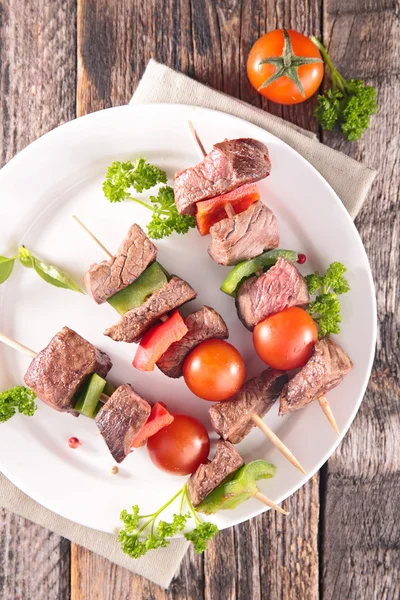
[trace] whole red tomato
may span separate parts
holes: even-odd
[[[312,96],[318,89],[322,81],[324,73],[324,65],[319,50],[309,38],[294,30],[279,29],[265,34],[255,42],[249,54],[247,64],[247,71],[250,82],[259,93],[274,102],[281,104],[294,104],[302,102]]]
[[[183,374],[186,384],[193,393],[204,400],[213,401],[223,401],[234,395],[243,384],[245,376],[245,367],[243,359],[237,349],[226,341],[218,339],[210,339],[203,342],[190,352],[183,365]]]
[[[318,332],[314,321],[306,311],[298,307],[293,307],[269,316],[255,327],[253,334],[253,341],[257,353],[263,361],[273,368],[281,370],[288,370],[304,366],[310,357],[315,343],[318,337]]]
[[[182,414],[175,414],[173,422],[148,439],[147,448],[152,462],[159,468],[170,473],[177,475],[188,475],[195,471],[200,464],[207,462],[210,449],[210,440],[206,429],[203,424],[193,417]]]

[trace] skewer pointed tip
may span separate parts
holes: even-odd
[[[285,510],[266,496],[259,490],[254,494],[255,498],[270,508],[285,516],[289,516],[289,512]]]
[[[318,400],[319,403],[325,415],[333,429],[338,436],[340,436],[340,431],[337,424],[334,416],[327,399],[325,396],[321,396]]]
[[[306,472],[299,462],[292,453],[289,449],[280,439],[262,420],[258,415],[255,414],[251,416],[253,421],[260,429],[270,440],[282,454],[286,457],[289,462],[299,470],[302,474],[306,475]]]

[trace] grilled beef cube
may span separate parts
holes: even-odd
[[[137,224],[133,224],[119,248],[116,256],[109,260],[94,264],[90,268],[83,278],[86,288],[88,292],[98,304],[104,303],[109,298],[135,281],[147,267],[151,263],[157,258],[157,248],[149,239],[143,231]]]
[[[182,376],[182,366],[184,361],[187,356],[197,345],[206,340],[212,338],[224,339],[228,338],[229,334],[227,327],[222,317],[214,310],[205,305],[202,309],[191,314],[185,319],[185,323],[188,329],[188,333],[180,340],[173,343],[161,357],[157,363],[158,368],[167,376],[173,378],[178,378]]]
[[[288,380],[287,376],[284,372],[271,369],[266,369],[259,377],[255,377],[246,382],[239,391],[232,399],[213,405],[209,410],[212,427],[223,439],[235,444],[240,443],[255,425],[250,417],[255,414],[262,418],[269,410],[278,399],[283,387]]]
[[[329,336],[326,336],[316,342],[312,355],[306,364],[284,387],[281,395],[279,415],[284,415],[302,408],[310,402],[319,398],[340,383],[348,372],[353,368],[353,364],[351,360],[339,345]]]
[[[284,258],[280,257],[274,266],[269,269],[266,273],[258,277],[254,276],[249,278],[240,286],[236,299],[236,306],[239,318],[248,329],[252,331],[256,325],[271,314],[279,312],[287,308],[295,306],[305,307],[309,302],[309,296],[306,281],[295,266]]]
[[[277,220],[273,212],[262,201],[257,201],[246,210],[230,218],[225,218],[213,225],[210,229],[212,240],[207,252],[215,262],[225,266],[234,265],[241,261],[248,260],[257,256],[268,249],[277,248],[279,244],[279,233]]]
[[[90,343],[68,327],[65,327],[53,337],[47,347],[38,354],[32,361],[24,377],[25,384],[32,389],[41,400],[57,411],[75,414],[74,407],[75,400],[74,396],[80,387],[92,373],[96,373],[104,379],[112,366],[111,361],[107,354],[98,350]]]
[[[267,147],[261,142],[250,138],[240,138],[242,139],[227,140],[214,145],[212,151],[196,166],[176,173],[174,188],[176,205],[179,213],[194,215],[196,209],[195,204],[199,201],[209,199],[230,191],[245,184],[258,181],[268,176],[270,172],[271,166]]]
[[[150,405],[135,392],[129,384],[124,384],[118,388],[100,410],[95,419],[97,425],[112,455],[116,462],[121,463],[131,451],[133,441],[148,419],[150,415],[151,409]]]
[[[190,500],[194,508],[195,508],[216,488],[224,482],[226,478],[238,470],[244,463],[243,459],[229,442],[218,440],[216,453],[212,461],[207,464],[201,464],[188,480],[187,487]]]
[[[158,320],[163,315],[191,300],[195,299],[197,294],[187,282],[174,275],[170,281],[149,297],[143,305],[125,313],[119,322],[105,331],[105,335],[110,337],[116,341],[122,341],[130,343],[139,341],[148,328]]]

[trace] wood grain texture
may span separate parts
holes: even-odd
[[[0,6],[0,165],[11,159],[14,154],[43,134],[75,116],[75,86],[76,74],[75,57],[76,51],[75,4],[74,0],[53,1],[41,0],[26,2],[19,0],[1,0]],[[69,598],[70,582],[69,572],[70,566],[69,542],[42,528],[3,510],[0,514],[0,598],[6,600],[22,599],[39,600],[65,600]]]
[[[227,1],[197,0],[146,1],[145,5],[137,0],[121,0],[118,5],[104,0],[78,0],[78,75],[77,104],[79,116],[108,106],[128,103],[150,57],[180,70],[213,87],[258,105],[262,105],[259,95],[249,86],[245,72],[245,62],[252,43],[265,31],[281,25],[319,34],[321,30],[320,3],[308,0],[299,7],[296,2],[280,0],[272,5],[254,0],[231,0]],[[167,592],[141,578],[119,568],[81,548],[72,547],[72,600],[83,600],[100,597],[105,600],[163,598],[174,599],[241,600],[306,598],[311,600],[318,597],[318,517],[319,509],[318,476],[288,501],[292,513],[288,520],[269,513],[233,529],[221,532],[209,547],[203,558],[190,553],[185,557],[178,575]],[[312,105],[308,103],[293,109],[270,106],[271,111],[309,129],[318,130],[312,115]]]
[[[400,343],[398,329],[400,318],[399,298],[400,294],[400,222],[399,199],[400,157],[399,142],[400,120],[397,106],[400,93],[399,71],[400,57],[400,24],[398,2],[350,2],[342,0],[326,0],[324,17],[324,37],[335,63],[345,76],[361,77],[377,87],[379,111],[372,121],[372,125],[358,143],[345,142],[338,133],[323,135],[326,143],[378,169],[379,174],[369,199],[356,221],[370,260],[376,286],[378,313],[378,337],[376,358],[372,376],[365,399],[355,421],[343,442],[328,464],[323,511],[321,597],[325,600],[334,600],[338,598],[391,600],[400,597],[400,526],[398,516],[400,501],[400,457],[398,439],[400,428]]]

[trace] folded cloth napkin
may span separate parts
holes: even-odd
[[[352,159],[321,144],[314,135],[248,104],[211,89],[163,65],[151,60],[130,104],[145,103],[178,103],[194,105],[215,109],[240,117],[265,129],[283,140],[305,157],[325,178],[335,190],[353,218],[357,215],[367,195],[376,173]],[[43,526],[128,569],[151,580],[164,588],[168,587],[179,566],[188,546],[188,542],[183,539],[174,540],[167,549],[159,549],[135,561],[122,553],[115,535],[103,533],[77,524],[59,516],[35,502],[17,488],[4,476],[0,474],[0,506]]]

